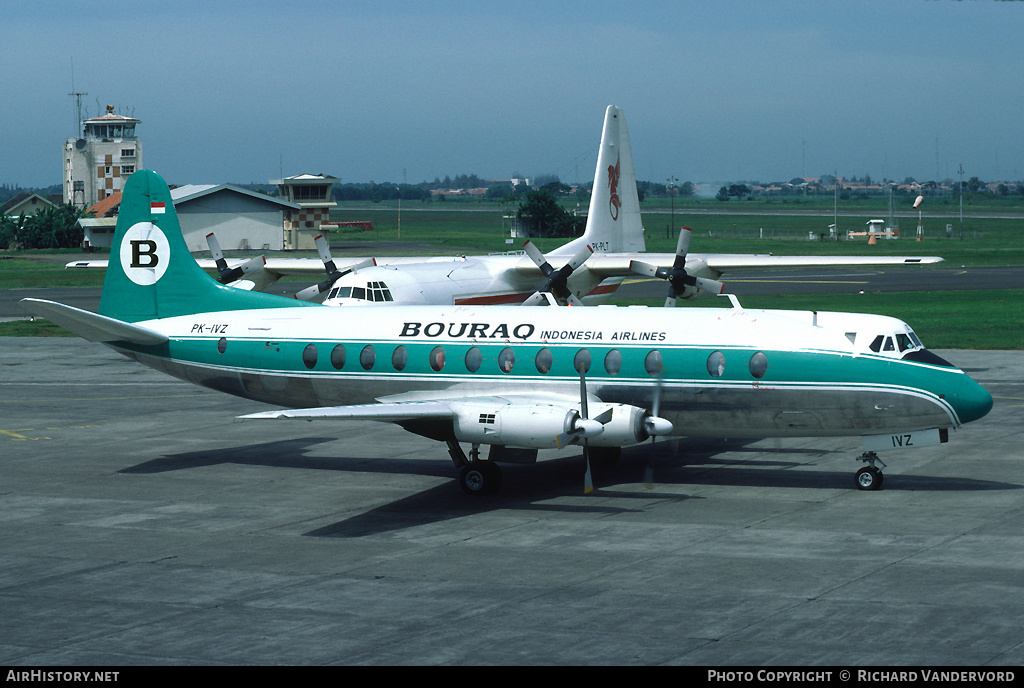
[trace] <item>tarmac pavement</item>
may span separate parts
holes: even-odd
[[[578,449],[551,454],[534,466],[503,466],[504,486],[495,496],[474,499],[463,494],[444,446],[381,423],[236,423],[234,417],[267,407],[167,378],[95,344],[72,338],[0,338],[0,665],[605,664],[891,666],[938,665],[1021,665],[1024,657],[1024,352],[939,351],[992,391],[996,406],[987,417],[956,431],[946,445],[881,455],[888,466],[883,490],[863,493],[854,488],[858,439],[666,441],[625,450],[618,464],[595,470],[596,492],[583,496],[583,465]],[[643,485],[647,464],[653,464],[654,485]]]

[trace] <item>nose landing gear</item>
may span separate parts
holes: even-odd
[[[872,491],[880,489],[884,480],[884,476],[881,470],[875,466],[876,462],[880,463],[884,469],[885,465],[873,451],[867,451],[856,460],[868,463],[855,473],[855,482],[859,490]]]

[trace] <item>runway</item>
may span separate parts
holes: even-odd
[[[997,404],[987,417],[954,433],[944,446],[886,454],[885,489],[869,493],[853,489],[859,440],[665,441],[625,450],[619,464],[595,470],[596,492],[585,497],[579,450],[553,454],[536,466],[507,466],[501,494],[481,499],[463,495],[443,445],[383,424],[235,423],[233,417],[266,407],[164,377],[96,345],[72,338],[0,338],[0,664],[62,666],[356,664],[817,665],[821,666],[1020,665],[1024,660],[1024,352],[940,351],[993,392]],[[649,463],[656,479],[649,489],[642,481]]]

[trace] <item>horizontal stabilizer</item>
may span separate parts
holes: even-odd
[[[108,317],[52,301],[30,298],[21,299],[22,308],[48,320],[68,330],[89,341],[96,342],[109,342],[124,341],[142,345],[157,345],[165,343],[169,340],[165,335],[145,327],[124,322]]]

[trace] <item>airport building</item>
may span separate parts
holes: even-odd
[[[213,232],[224,250],[278,250],[315,249],[314,239],[329,222],[330,211],[338,204],[332,200],[332,185],[341,179],[327,175],[302,174],[270,182],[278,187],[278,198],[229,184],[179,186],[171,191],[183,234],[191,251],[208,251],[206,235]],[[105,114],[81,121],[81,137],[66,139],[63,152],[63,201],[78,208],[93,211],[78,222],[83,232],[83,248],[110,248],[122,189],[128,177],[137,169],[143,169],[142,144],[135,131],[142,120],[114,113],[113,105],[108,105]]]
[[[63,201],[81,209],[89,207],[122,190],[125,179],[137,169],[142,169],[142,145],[135,133],[140,120],[114,113],[114,106],[108,104],[106,114],[83,121],[81,137],[66,139],[63,152]]]
[[[321,225],[329,222],[330,210],[338,205],[332,199],[332,184],[342,181],[338,178],[327,175],[303,174],[269,182],[277,185],[279,198],[296,205],[297,209],[284,219],[284,249],[311,249],[315,247],[313,240],[321,230]]]

